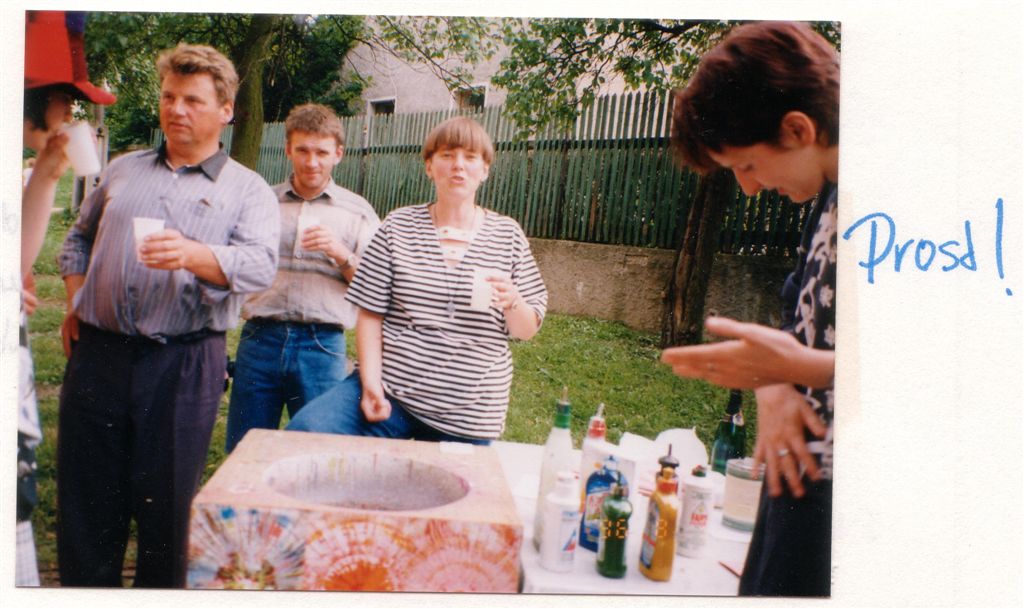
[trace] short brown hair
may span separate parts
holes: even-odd
[[[292,132],[299,131],[313,134],[324,137],[333,137],[339,146],[345,146],[345,136],[343,127],[340,120],[332,109],[320,104],[309,103],[294,107],[289,113],[285,121],[286,140],[290,139]]]
[[[213,80],[219,103],[223,104],[234,101],[238,88],[239,81],[237,73],[231,61],[217,50],[209,46],[180,43],[174,48],[163,51],[157,58],[156,65],[161,81],[170,73],[182,75],[201,73],[209,74]]]
[[[707,152],[720,153],[724,147],[745,147],[761,143],[778,144],[782,119],[789,111],[800,111],[811,118],[829,146],[837,145],[839,140],[839,57],[837,51],[806,23],[763,22],[743,25],[730,32],[722,42],[703,57],[696,72],[685,88],[675,93],[673,112],[672,144],[682,162],[703,174],[719,168]]]
[[[491,138],[483,127],[478,122],[468,117],[461,116],[448,119],[436,126],[427,136],[423,146],[422,155],[424,161],[429,160],[438,150],[460,148],[479,153],[487,165],[492,164],[494,156],[494,148]]]

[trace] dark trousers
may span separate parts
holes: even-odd
[[[183,587],[185,582],[190,505],[202,473],[225,379],[225,339],[222,332],[164,343],[106,332],[83,323],[67,366],[61,391],[58,434],[58,561],[62,586],[122,586],[121,574],[131,519],[136,520],[138,547],[135,587]]]
[[[779,497],[773,498],[767,494],[767,485],[763,486],[758,516],[740,583],[739,594],[743,596],[829,596],[831,577],[831,540],[832,480],[822,480],[816,483],[804,478],[805,496],[799,499],[795,498],[786,491]]]

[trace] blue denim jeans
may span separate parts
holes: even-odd
[[[370,423],[366,420],[360,407],[362,389],[357,370],[343,381],[305,406],[286,426],[286,430],[315,432],[427,441],[454,441],[488,446],[491,440],[468,438],[444,433],[422,422],[403,408],[400,402],[390,396],[386,396],[392,408],[390,417],[383,421]]]
[[[229,453],[248,431],[253,428],[278,429],[283,407],[287,407],[290,417],[295,417],[303,406],[339,383],[346,376],[345,339],[343,330],[338,326],[250,319],[243,327],[236,357],[235,373],[230,397],[225,446]]]

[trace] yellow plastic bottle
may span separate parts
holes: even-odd
[[[678,460],[672,456],[670,444],[668,454],[660,459],[661,470],[656,476],[656,491],[650,497],[646,524],[642,536],[639,568],[641,573],[650,579],[657,581],[668,581],[671,577],[675,553],[677,521],[681,510],[681,504],[678,494],[678,478],[675,471],[679,464]]]

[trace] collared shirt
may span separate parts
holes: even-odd
[[[268,287],[273,279],[277,263],[278,220],[274,193],[261,176],[230,158],[222,149],[198,165],[171,169],[163,148],[126,155],[112,162],[101,177],[101,183],[82,204],[79,218],[67,235],[58,259],[62,275],[85,274],[85,281],[72,303],[80,320],[109,331],[160,339],[206,329],[221,331],[234,327],[245,295]],[[166,228],[178,229],[185,237],[208,245],[228,281],[228,287],[214,286],[184,269],[171,271],[151,269],[138,262],[133,230],[133,217],[163,218]]]
[[[365,199],[331,181],[320,195],[307,201],[294,191],[291,181],[273,186],[279,202],[281,227],[278,272],[270,289],[251,295],[243,306],[242,315],[245,319],[261,318],[308,323],[324,323],[340,325],[349,328],[354,327],[357,313],[356,307],[345,300],[348,286],[339,267],[323,252],[302,250],[297,228],[299,214],[310,214],[317,218],[318,224],[329,229],[335,238],[360,258],[380,224],[377,214]]]

